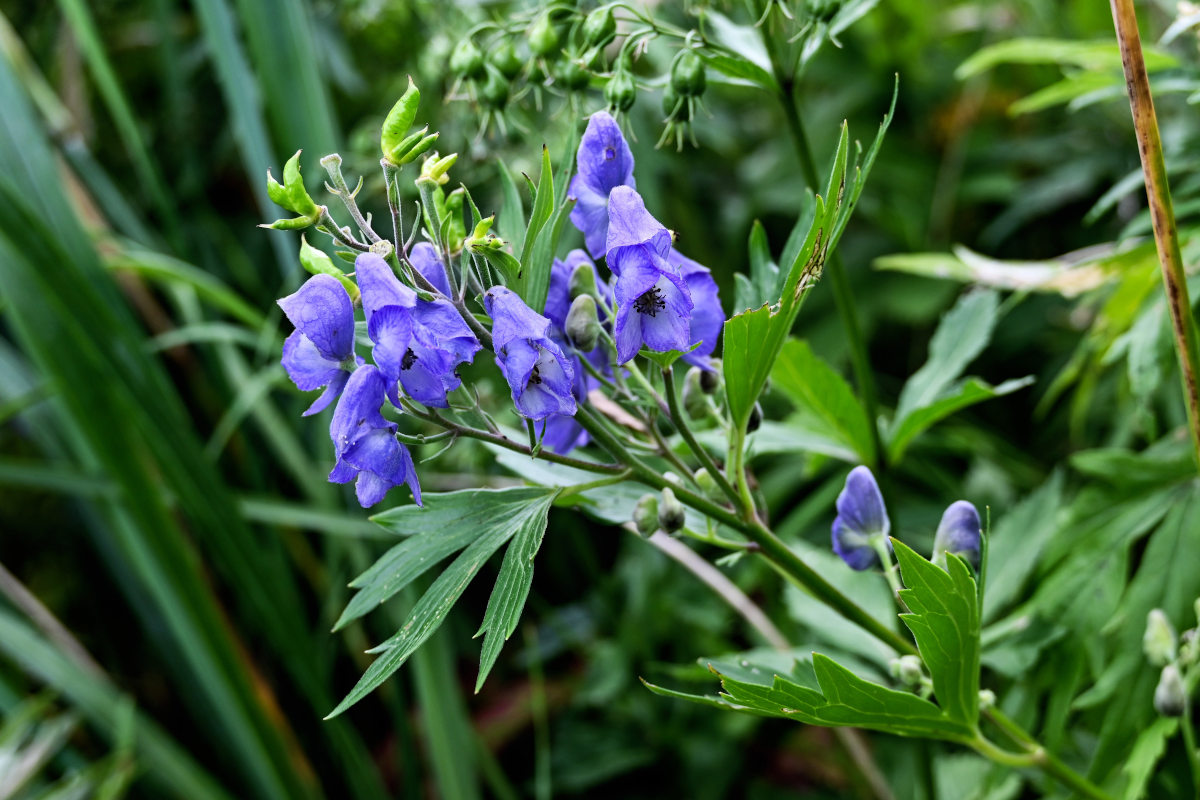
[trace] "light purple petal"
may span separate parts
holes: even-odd
[[[332,275],[313,275],[293,294],[278,300],[278,304],[295,327],[309,339],[326,359],[336,362],[344,361],[353,355],[354,335],[353,307],[345,289]]]
[[[613,249],[637,245],[649,245],[659,256],[666,257],[671,245],[671,236],[669,231],[648,212],[640,195],[630,187],[620,186],[612,191],[608,203],[609,224],[606,246],[606,257],[611,265]]]
[[[963,558],[977,570],[980,566],[982,542],[982,537],[980,517],[976,507],[968,501],[961,500],[953,503],[945,510],[937,530],[934,543],[934,554],[935,558],[942,553],[953,553]]]
[[[340,369],[327,386],[325,390],[310,406],[307,410],[303,412],[302,416],[311,416],[323,410],[339,397],[350,377],[350,373]]]
[[[494,286],[484,294],[484,308],[493,321],[493,348],[498,351],[516,339],[540,340],[546,337],[550,324],[549,320],[530,309],[517,294],[502,286]]]
[[[871,471],[866,466],[857,466],[848,474],[845,485],[836,502],[837,511],[843,525],[850,531],[865,536],[881,535],[886,537],[890,530],[890,523],[879,487]]]
[[[383,307],[394,305],[411,308],[416,303],[417,297],[414,291],[401,283],[385,260],[375,253],[363,253],[357,256],[355,263],[355,275],[361,294],[365,318],[368,326],[375,311]]]
[[[327,385],[341,372],[340,362],[326,358],[311,340],[297,329],[291,333],[284,342],[282,358],[281,362],[288,375],[298,388],[304,391],[311,391]]]

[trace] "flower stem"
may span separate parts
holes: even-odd
[[[1032,766],[1038,768],[1082,796],[1098,800],[1112,800],[1108,794],[1067,765],[1051,753],[1018,724],[996,706],[983,711],[983,715],[994,724],[1029,756],[1031,762],[1026,765],[1010,764],[1014,766]],[[970,743],[978,752],[991,758],[992,756]],[[1008,763],[1003,760],[997,763]]]
[[[664,382],[664,389],[669,409],[669,415],[684,440],[702,465],[709,473],[727,498],[736,505],[740,502],[740,497],[706,449],[698,442],[688,423],[680,406],[677,386],[671,368],[666,368],[662,371]]]
[[[1181,718],[1182,733],[1193,784],[1193,794],[1194,798],[1200,798],[1200,752],[1198,752],[1194,728],[1192,721],[1190,703]]]
[[[333,184],[333,193],[337,195],[344,205],[362,234],[372,243],[381,241],[381,237],[373,230],[357,205],[355,198],[355,193],[350,191],[341,171],[341,157],[336,153],[321,158],[321,163],[328,173]]]
[[[1191,309],[1170,194],[1160,135],[1141,46],[1133,0],[1109,0],[1122,59],[1134,125],[1138,143],[1156,245],[1162,269],[1164,287],[1180,364],[1191,437],[1199,469],[1200,467],[1200,346]]]

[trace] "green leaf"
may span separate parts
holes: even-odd
[[[540,524],[532,524],[521,528],[507,549],[498,578],[491,594],[482,624],[475,636],[484,635],[479,673],[475,689],[478,693],[494,664],[505,641],[509,639],[516,627],[530,590],[533,576],[533,562],[540,547],[546,528],[545,515]]]
[[[872,464],[872,444],[869,420],[865,411],[847,382],[826,363],[814,354],[806,341],[789,339],[784,345],[771,373],[772,381],[793,403],[799,411],[816,418],[818,424],[813,427],[851,450],[858,463]]]
[[[433,582],[414,607],[399,631],[385,642],[368,652],[383,653],[370,666],[353,689],[328,716],[335,717],[363,698],[391,675],[438,629],[453,606],[488,558],[515,535],[529,528],[545,529],[548,510],[558,490],[542,488],[513,488],[501,490],[473,490],[425,495],[426,507],[405,506],[380,514],[376,521],[392,530],[411,533],[414,537],[447,538],[457,529],[469,530],[471,543]],[[382,567],[375,576],[368,578],[369,571],[360,579],[366,585],[383,576],[396,574]],[[420,568],[419,564],[413,567],[401,567],[403,578]],[[445,546],[433,552],[445,551]]]
[[[1001,64],[1010,63],[1033,64],[1053,64],[1078,67],[1088,70],[1106,70],[1120,72],[1122,68],[1120,49],[1114,40],[1083,41],[1028,37],[1005,40],[977,51],[956,69],[955,78],[963,80]],[[1147,71],[1152,72],[1178,66],[1178,61],[1172,55],[1153,47],[1144,47],[1144,53]]]
[[[1012,379],[994,386],[976,378],[970,378],[949,390],[947,394],[922,407],[913,410],[890,429],[888,446],[889,460],[893,463],[899,462],[913,439],[937,422],[962,409],[984,401],[1012,393],[1033,383],[1033,375],[1018,379]]]
[[[931,675],[936,698],[949,717],[974,729],[979,714],[978,700],[980,661],[980,621],[975,582],[969,568],[963,560],[953,555],[947,556],[947,570],[935,565],[898,540],[892,539],[905,588],[899,594],[911,613],[902,614],[901,618],[913,633],[919,651]]]
[[[731,83],[742,84],[747,84],[773,92],[778,92],[778,85],[773,76],[766,70],[749,60],[731,52],[700,49],[698,51],[704,63],[731,79]]]
[[[521,252],[525,233],[525,215],[524,206],[510,170],[502,160],[497,159],[501,187],[502,201],[501,210],[496,219],[497,233],[505,240],[511,242],[515,252]]]
[[[668,369],[680,358],[684,355],[694,350],[700,346],[701,342],[697,342],[685,351],[672,350],[664,351],[656,351],[643,347],[637,354],[651,361],[657,365],[662,369]]]
[[[1140,733],[1121,769],[1128,777],[1122,800],[1139,800],[1146,795],[1147,785],[1155,770],[1156,765],[1166,752],[1168,740],[1175,734],[1179,724],[1178,718],[1164,718],[1160,717]]]
[[[530,216],[520,253],[520,260],[523,265],[527,265],[535,242],[539,234],[549,220],[555,205],[553,170],[548,149],[544,144],[542,148],[541,170]],[[534,280],[534,275],[525,275],[527,284]]]
[[[1123,87],[1124,83],[1120,72],[1084,72],[1071,75],[1014,102],[1008,107],[1008,113],[1013,117],[1042,110],[1065,104],[1094,93],[1115,87]]]
[[[990,339],[996,322],[998,309],[998,294],[989,290],[966,293],[942,319],[930,342],[928,360],[907,382],[901,392],[895,416],[897,429],[902,424],[905,417],[913,411],[933,403],[962,373],[965,368],[986,346]]]

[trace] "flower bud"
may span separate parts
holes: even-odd
[[[443,220],[450,220],[446,234],[446,244],[448,251],[452,254],[460,252],[465,238],[465,226],[463,214],[463,205],[466,190],[461,186],[445,196],[444,204],[440,210],[440,215]]]
[[[464,244],[469,247],[484,245],[489,238],[496,238],[489,232],[495,221],[495,216],[494,214],[486,218],[481,219],[476,225],[469,238],[465,240]]]
[[[635,506],[633,514],[633,522],[638,532],[643,536],[650,536],[658,529],[658,500],[656,496],[651,494],[646,494],[640,498]]]
[[[589,262],[585,261],[578,264],[572,272],[568,284],[569,297],[573,300],[584,295],[594,298],[598,296],[594,266]]]
[[[590,78],[590,73],[574,58],[567,58],[558,64],[554,71],[555,81],[570,91],[580,91],[587,88]]]
[[[402,96],[394,105],[386,117],[381,130],[380,145],[383,156],[394,164],[407,163],[400,160],[427,134],[427,128],[409,136],[408,131],[415,121],[420,101],[420,93],[410,75],[408,82],[408,87]]]
[[[902,684],[909,687],[918,687],[925,678],[921,659],[914,655],[907,655],[891,659],[889,663],[889,669],[892,677]]]
[[[587,353],[595,349],[600,335],[600,326],[597,316],[597,310],[595,300],[589,295],[584,294],[577,297],[572,302],[565,321],[565,331],[569,339],[579,351]]]
[[[946,554],[951,553],[965,559],[977,572],[980,568],[982,545],[982,536],[980,518],[977,510],[970,502],[960,500],[952,504],[944,512],[936,533],[933,550],[933,561],[944,567],[946,566]]]
[[[477,80],[484,76],[484,58],[482,53],[469,37],[459,42],[452,52],[449,59],[449,68],[452,74],[459,75],[470,80]]]
[[[689,48],[680,51],[672,63],[670,71],[670,86],[679,95],[683,97],[697,97],[703,94],[706,88],[706,76],[703,62],[697,53]]]
[[[1177,643],[1176,635],[1170,622],[1162,610],[1155,608],[1148,613],[1145,631],[1143,638],[1143,650],[1148,660],[1152,665],[1161,667],[1175,659]]]
[[[301,151],[298,150],[285,164],[283,172],[284,181],[281,185],[268,170],[267,192],[270,199],[279,206],[298,215],[295,220],[280,220],[267,227],[287,229],[299,229],[315,223],[320,217],[321,211],[306,190],[301,176],[299,162]]]
[[[495,67],[504,78],[511,80],[520,74],[524,64],[511,41],[505,40],[500,46],[491,51],[489,59],[491,65]]]
[[[978,695],[979,707],[981,711],[991,710],[995,705],[996,701],[996,696],[994,692],[988,689],[984,689],[979,691]]]
[[[669,533],[673,533],[683,528],[686,520],[684,506],[679,502],[671,488],[662,488],[658,507],[658,523],[660,528]]]
[[[486,69],[487,79],[481,89],[480,94],[481,99],[488,108],[499,111],[507,105],[509,98],[510,84],[508,79],[494,66],[488,65]]]
[[[682,394],[682,398],[685,411],[689,417],[695,420],[702,420],[712,412],[706,396],[701,387],[701,376],[704,372],[696,367],[692,367],[686,372]]]
[[[695,472],[693,477],[704,495],[710,499],[720,502],[724,500],[721,490],[716,481],[709,471],[705,468],[700,468]]]
[[[761,426],[763,419],[763,410],[760,403],[755,402],[747,422],[746,429],[747,433],[751,433],[757,431]]]
[[[1193,665],[1197,661],[1197,657],[1200,656],[1200,640],[1196,629],[1190,629],[1181,634],[1178,659],[1180,664],[1185,667]]]
[[[448,171],[456,161],[458,156],[456,153],[441,157],[434,151],[422,164],[420,179],[429,179],[441,186],[448,182]]]
[[[706,394],[712,395],[720,388],[721,382],[721,375],[715,370],[701,370],[694,368],[699,370],[699,385],[701,390]]]
[[[602,6],[589,13],[583,23],[581,30],[582,39],[587,47],[603,47],[610,43],[616,37],[616,23],[611,6]]]
[[[1187,697],[1181,674],[1177,666],[1173,664],[1167,664],[1163,669],[1155,691],[1153,700],[1155,709],[1159,714],[1165,717],[1179,717],[1184,714],[1187,704]]]
[[[632,77],[624,70],[617,70],[605,85],[604,94],[610,112],[626,112],[630,110],[636,101],[637,89]]]
[[[306,240],[302,235],[299,257],[302,265],[306,271],[313,275],[324,274],[333,276],[343,285],[350,297],[352,303],[358,303],[360,294],[357,284],[333,263],[332,259],[324,252],[308,244]]]
[[[528,33],[528,43],[531,51],[535,57],[546,58],[556,54],[559,48],[559,33],[552,20],[548,11],[538,17],[534,22]]]

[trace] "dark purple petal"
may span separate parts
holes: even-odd
[[[668,255],[668,262],[677,267],[687,286],[694,305],[691,313],[689,345],[699,342],[700,346],[683,357],[685,361],[705,369],[712,370],[709,357],[714,350],[724,327],[725,316],[721,306],[717,284],[706,267],[684,256],[673,248]]]
[[[614,335],[617,346],[617,362],[623,364],[635,357],[643,344],[656,351],[685,350],[690,346],[690,318],[692,303],[690,297],[671,280],[671,275],[658,274],[657,280],[638,294],[632,293],[646,284],[646,279],[656,274],[651,271],[629,271],[618,279],[616,290],[618,306],[614,327]]]
[[[397,426],[383,418],[380,411],[384,398],[387,381],[383,373],[373,365],[362,365],[350,377],[331,419],[330,434],[339,460],[362,437],[378,429],[385,429],[393,433]]]
[[[417,297],[415,292],[401,283],[385,260],[375,253],[361,253],[355,260],[355,275],[361,294],[365,318],[368,326],[375,311],[386,306],[412,307],[416,303]]]
[[[860,571],[865,570],[880,564],[878,553],[867,537],[849,529],[844,525],[841,517],[836,517],[832,529],[832,544],[834,552],[852,569]]]
[[[517,294],[502,286],[495,286],[485,292],[484,299],[485,310],[493,321],[492,335],[494,349],[498,351],[504,348],[511,342],[518,339],[541,340],[546,338],[550,324],[549,320],[530,309]]]
[[[573,416],[555,414],[545,419],[541,433],[543,447],[560,455],[565,455],[575,448],[586,445],[589,440],[588,433]]]
[[[857,466],[848,474],[844,488],[837,498],[836,504],[838,516],[849,531],[865,536],[887,536],[890,530],[890,523],[879,487],[871,471],[866,466]]]
[[[972,503],[961,500],[953,503],[944,512],[936,533],[933,552],[935,561],[941,553],[952,553],[961,557],[978,570],[980,566],[982,542],[982,533],[979,513]]]
[[[577,201],[569,216],[572,224],[583,233],[587,250],[595,258],[601,258],[605,254],[609,227],[608,206],[608,193],[598,193],[587,187],[579,175],[575,175],[568,189],[568,194]]]
[[[658,255],[665,258],[671,247],[671,233],[647,211],[643,200],[639,194],[631,188],[622,186],[614,189],[609,197],[608,211],[609,215],[609,225],[606,243],[606,257],[611,270],[619,274],[612,266],[613,250],[633,246],[646,245]]]
[[[327,360],[339,362],[352,358],[354,341],[354,324],[353,307],[345,288],[331,275],[312,275],[295,294],[277,300],[279,305],[297,330],[306,336]]]
[[[478,340],[458,311],[448,300],[435,300],[430,302],[418,301],[413,311],[413,317],[416,324],[414,333],[420,342],[427,347],[436,347],[456,357],[454,363],[471,362],[474,356],[482,347]]]
[[[431,368],[425,359],[417,356],[411,362],[409,367],[400,372],[399,380],[407,395],[427,406],[442,408],[448,407],[447,388],[443,379],[444,371],[440,370],[436,364]]]
[[[445,296],[449,297],[451,294],[444,267],[443,262],[434,246],[428,242],[420,242],[414,245],[409,255],[409,260],[418,271]]]

